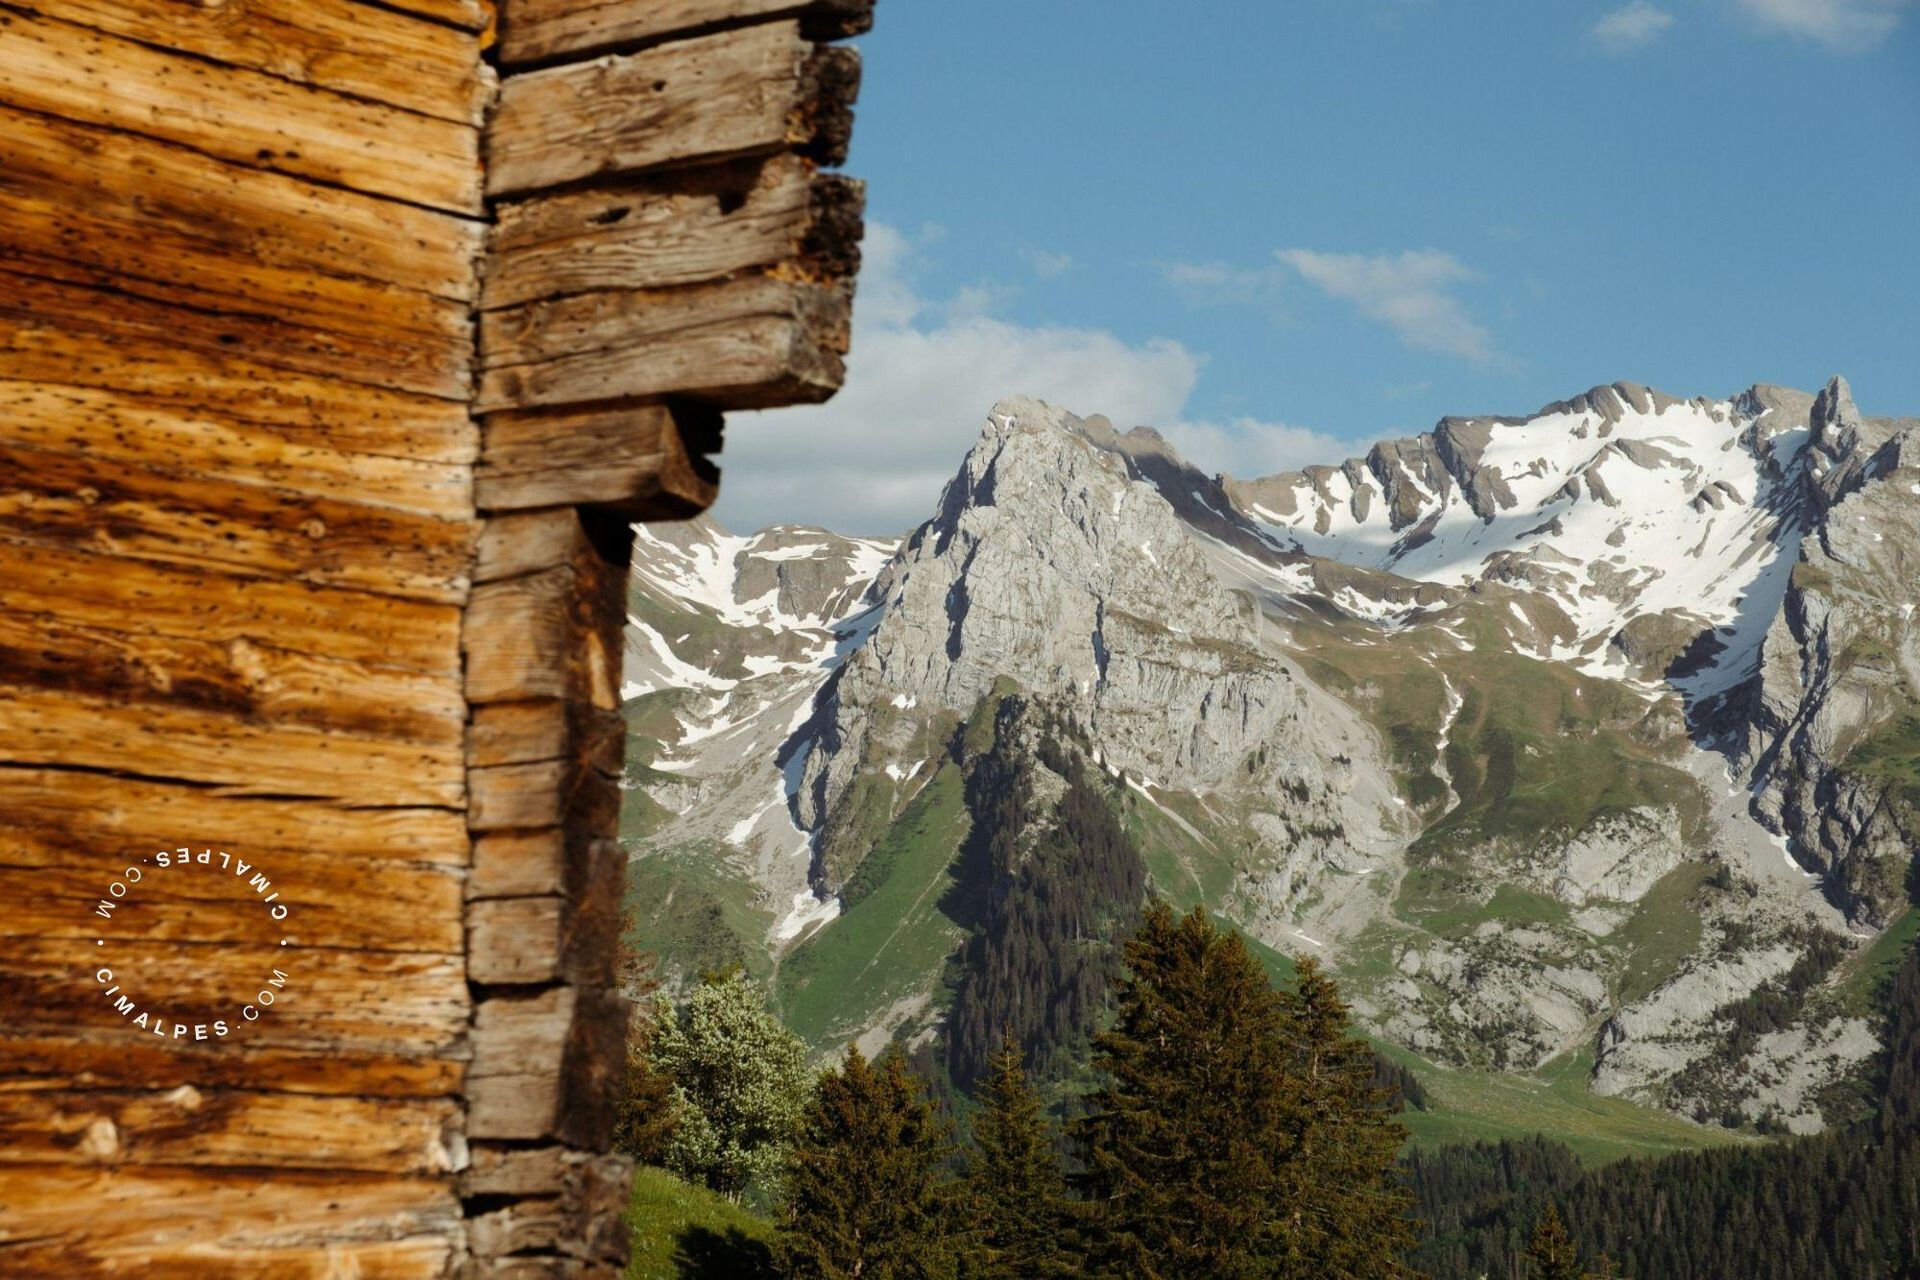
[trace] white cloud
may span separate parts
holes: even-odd
[[[1589,30],[1589,37],[1602,48],[1612,52],[1625,52],[1651,44],[1675,23],[1672,15],[1646,0],[1632,0],[1632,2],[1603,16]]]
[[[1220,262],[1176,262],[1162,265],[1159,269],[1163,279],[1176,290],[1190,306],[1270,304],[1277,296],[1287,278],[1279,267],[1247,268]]]
[[[1372,256],[1290,249],[1279,251],[1275,256],[1329,296],[1351,303],[1362,314],[1389,326],[1409,345],[1486,363],[1494,358],[1490,335],[1469,316],[1451,289],[1478,276],[1448,253],[1436,250],[1407,251],[1400,254]]]
[[[771,523],[813,523],[856,534],[901,533],[929,516],[943,484],[956,471],[996,399],[1013,394],[1035,395],[1085,416],[1103,412],[1120,427],[1153,423],[1199,465],[1250,476],[1346,456],[1345,445],[1316,433],[1244,419],[1222,424],[1186,420],[1182,413],[1198,381],[1203,359],[1177,342],[1160,338],[1132,344],[1105,330],[1020,324],[993,313],[993,290],[974,290],[952,299],[928,299],[914,285],[914,254],[925,245],[884,224],[868,223],[856,304],[853,343],[844,389],[828,404],[728,416],[717,519],[732,529],[750,529]]]
[[[1074,260],[1070,254],[1027,247],[1020,250],[1020,258],[1039,279],[1049,279],[1062,274],[1073,266]]]
[[[1813,40],[1840,52],[1861,52],[1878,46],[1900,25],[1903,12],[1913,0],[1734,0],[1735,6],[1765,29]]]

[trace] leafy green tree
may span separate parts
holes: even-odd
[[[972,1124],[973,1144],[966,1185],[968,1239],[963,1272],[971,1280],[1054,1280],[1077,1275],[1076,1261],[1068,1248],[1071,1208],[1055,1142],[1038,1093],[1027,1080],[1018,1050],[1009,1035],[990,1062],[990,1073],[982,1083],[979,1109]]]
[[[1557,1210],[1552,1204],[1548,1204],[1536,1225],[1526,1256],[1529,1264],[1529,1280],[1583,1280],[1577,1253]]]
[[[1406,1134],[1396,1117],[1394,1092],[1376,1083],[1377,1067],[1372,1048],[1352,1034],[1349,1012],[1333,982],[1312,957],[1301,957],[1294,987],[1278,994],[1286,1056],[1284,1069],[1295,1095],[1290,1117],[1288,1155],[1279,1170],[1284,1215],[1282,1235],[1287,1243],[1292,1275],[1391,1277],[1408,1274],[1402,1259],[1418,1243],[1411,1196],[1396,1174]]]
[[[783,1276],[806,1280],[953,1280],[958,1266],[953,1231],[954,1189],[942,1170],[950,1154],[949,1127],[938,1118],[897,1051],[872,1064],[852,1046],[841,1068],[822,1076],[787,1160],[781,1218],[780,1264]]]
[[[621,989],[634,1003],[626,1040],[626,1060],[620,1094],[616,1103],[613,1147],[642,1164],[662,1165],[680,1120],[671,1079],[654,1063],[653,1048],[658,1033],[656,960],[653,954],[623,946],[621,961]]]
[[[659,1027],[651,1047],[653,1064],[670,1079],[679,1124],[664,1152],[669,1169],[737,1200],[751,1184],[773,1191],[789,1143],[810,1094],[803,1043],[770,1014],[758,984],[737,971],[711,977],[691,994],[677,1015]]]

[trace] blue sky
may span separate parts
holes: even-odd
[[[866,71],[849,171],[869,181],[869,238],[847,388],[831,406],[733,418],[718,516],[735,529],[798,520],[860,532],[896,531],[923,519],[996,397],[1018,392],[1160,428],[1202,465],[1247,474],[1342,457],[1376,438],[1424,430],[1445,413],[1521,413],[1599,382],[1632,378],[1678,394],[1729,394],[1756,380],[1812,386],[1843,371],[1867,413],[1920,413],[1920,11],[1907,0],[1635,0],[1631,3],[1405,0],[1104,0],[880,0],[876,30],[861,41]]]

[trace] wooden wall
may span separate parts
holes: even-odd
[[[872,0],[505,0],[276,0],[0,0],[0,947],[0,1275],[380,1277],[617,1275],[626,1170],[604,1150],[627,1013],[614,971],[624,859],[614,838],[623,743],[617,686],[630,520],[683,517],[712,501],[721,410],[825,398],[840,381],[861,212],[858,184],[819,172],[844,156],[859,63],[836,39],[865,29]],[[283,952],[211,873],[147,874],[106,922],[94,906],[124,869],[181,846],[232,852],[272,874],[290,909]],[[106,963],[169,1020],[222,1017],[277,963],[288,978],[268,1015],[207,1043],[133,1030],[94,975]]]

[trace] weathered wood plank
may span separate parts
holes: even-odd
[[[849,278],[857,271],[865,186],[849,178],[818,174],[812,162],[795,155],[778,156],[638,178],[509,203],[500,207],[484,269],[482,307],[495,309],[568,294],[627,288],[659,288],[710,281],[746,271],[781,266],[789,275],[821,281]]]
[[[347,278],[235,259],[230,249],[201,243],[159,227],[134,228],[67,203],[0,193],[0,217],[9,232],[0,246],[0,262],[19,275],[108,290],[225,320],[224,326],[249,326],[248,343],[281,353],[281,362],[327,375],[336,361],[344,368],[371,371],[360,378],[430,394],[453,395],[465,384],[472,330],[466,304],[360,278]],[[221,333],[221,346],[232,347],[232,332]]]
[[[466,124],[478,126],[491,85],[490,70],[482,63],[480,41],[472,32],[422,22],[374,5],[342,0],[249,0],[237,16],[225,3],[183,6],[176,0],[12,0],[18,7],[153,45]]]
[[[565,754],[574,734],[569,715],[573,705],[553,698],[473,707],[467,739],[467,761],[470,768],[524,763],[557,758]]]
[[[199,1167],[292,1168],[445,1174],[453,1170],[459,1107],[452,1099],[369,1099],[207,1089],[184,1085],[163,1093],[99,1090],[0,1094],[0,1159],[8,1163],[146,1165],[192,1164]]]
[[[440,520],[383,508],[251,486],[220,486],[184,468],[133,467],[65,453],[0,445],[0,535],[50,546],[99,549],[116,555],[189,565],[210,565],[430,601],[457,603],[464,598],[474,532],[469,522]]]
[[[0,1245],[0,1270],[10,1275],[92,1280],[96,1277],[138,1275],[144,1280],[338,1280],[435,1280],[446,1275],[461,1225],[461,1207],[446,1177],[283,1170],[264,1180],[257,1171],[0,1163],[0,1217],[8,1226]]]
[[[163,233],[179,243],[204,245],[209,255],[349,278],[364,278],[463,302],[474,295],[476,260],[485,235],[481,223],[279,173],[230,164],[180,145],[0,107],[0,170],[7,174],[7,189],[124,227],[125,237],[136,241],[151,233]]]
[[[490,34],[496,22],[497,0],[356,0],[361,4],[374,3],[444,23],[460,29]]]
[[[220,1046],[218,1053],[184,1053],[167,1042],[115,1028],[91,1032],[9,1032],[0,1066],[0,1090],[30,1093],[74,1087],[166,1090],[178,1087],[253,1089],[324,1096],[341,1095],[404,1098],[452,1096],[460,1092],[466,1068],[460,1059],[388,1052],[307,1050],[258,1046],[249,1040]]]
[[[483,521],[477,543],[473,579],[476,584],[501,580],[567,563],[575,548],[584,542],[579,512],[569,508],[495,515]]]
[[[6,981],[0,984],[0,1018],[11,1035],[54,1034],[164,1041],[182,1055],[218,1055],[226,1044],[317,1053],[458,1058],[463,1052],[472,1008],[462,955],[340,949],[299,939],[282,961],[273,945],[215,943],[193,945],[114,938],[95,950],[114,977],[109,983],[98,983],[94,957],[78,955],[71,939],[6,938]],[[245,1021],[244,1009],[265,986],[276,964],[288,976],[267,1016]],[[172,1022],[209,1025],[209,1040],[197,1043],[190,1033],[173,1043]],[[230,1034],[216,1040],[211,1023],[226,1019]],[[169,1024],[166,1037],[151,1032],[155,1016]],[[134,1024],[142,1012],[150,1016],[146,1028]],[[103,995],[110,984],[122,987],[112,998]],[[130,1009],[117,1006],[122,995],[132,1003]]]
[[[566,836],[557,828],[532,831],[519,831],[479,836],[474,843],[473,862],[467,885],[468,898],[475,899],[559,894],[564,890],[566,873]]]
[[[528,994],[496,994],[476,1004],[469,1084],[468,1138],[479,1140],[524,1140],[555,1138],[590,1149],[605,1150],[610,1137],[615,1086],[624,1071],[626,1028],[631,1011],[629,1003],[615,992],[597,988],[559,986]]]
[[[576,180],[688,161],[797,150],[829,165],[842,162],[858,83],[858,57],[851,49],[815,47],[791,21],[663,45],[638,54],[507,77],[487,137],[487,190],[497,196],[549,187]]]
[[[465,125],[301,85],[244,68],[215,66],[69,23],[0,10],[0,97],[15,107],[171,141],[235,163],[289,173],[397,199],[477,216],[482,210],[477,130]]]
[[[456,809],[465,803],[465,765],[459,748],[398,743],[299,728],[255,724],[234,716],[172,707],[130,706],[114,699],[67,692],[0,686],[0,735],[11,763],[108,770],[201,783],[241,795],[288,795],[331,798],[362,805],[437,805]]]
[[[184,638],[132,635],[70,624],[56,617],[29,617],[0,612],[0,684],[87,692],[133,705],[166,705],[234,715],[253,721],[443,746],[461,746],[465,703],[455,682],[445,677],[302,654],[244,640],[219,644]]]
[[[163,300],[168,287],[38,256],[29,262],[11,261],[12,270],[0,270],[0,314],[26,328],[54,316],[62,327],[94,333],[116,344],[121,337],[172,342],[175,348],[210,354],[226,353],[276,369],[288,369],[345,381],[457,400],[465,400],[471,385],[466,321],[454,309],[439,308],[440,329],[411,340],[398,325],[383,345],[377,327],[327,318],[336,327],[322,328],[277,318],[259,311],[201,309]],[[223,307],[238,304],[238,299],[199,294],[194,301]]]
[[[467,862],[468,839],[463,815],[438,808],[357,809],[280,797],[261,799],[221,795],[202,788],[128,778],[115,779],[109,792],[95,775],[9,766],[0,768],[0,811],[7,814],[6,832],[13,838],[36,838],[82,844],[105,855],[154,853],[170,837],[175,843],[204,831],[233,848],[321,850],[347,868],[365,862],[393,861],[458,866]]]
[[[454,954],[464,946],[460,915],[462,877],[430,864],[348,862],[319,851],[234,849],[234,853],[283,893],[289,919],[276,925],[232,877],[197,868],[184,872],[147,863],[140,891],[115,908],[110,925],[115,939],[193,944],[278,942],[272,933],[281,929],[296,939],[349,949]],[[95,911],[124,860],[93,852],[76,859],[72,843],[15,838],[0,846],[0,900],[19,903],[4,926],[7,937],[65,938],[90,947],[105,924]]]
[[[482,898],[469,903],[467,917],[471,933],[469,975],[476,982],[491,984],[529,984],[563,981],[579,984],[612,984],[619,933],[625,856],[616,840],[581,840],[573,884],[566,885],[567,896]]]
[[[28,543],[0,536],[0,594],[19,615],[58,617],[71,624],[129,636],[166,636],[224,644],[240,642],[389,668],[459,677],[460,610],[454,606],[182,565],[173,565]]]
[[[233,419],[311,433],[311,439],[400,458],[459,462],[477,455],[478,435],[463,403],[429,398],[283,370],[245,360],[181,350],[162,337],[113,334],[109,343],[100,334],[65,326],[60,317],[11,317],[0,313],[0,379],[121,391],[147,402],[204,411],[208,406]]]
[[[476,1257],[493,1258],[517,1254],[547,1253],[623,1264],[628,1258],[629,1229],[623,1217],[632,1176],[632,1163],[621,1156],[566,1153],[576,1158],[557,1163],[555,1183],[544,1189],[550,1193],[529,1197],[469,1218],[469,1244]]]
[[[588,0],[504,0],[500,57],[509,65],[598,52],[721,25],[794,17],[812,40],[831,40],[856,35],[871,29],[874,0]]]
[[[499,413],[486,419],[482,455],[473,477],[474,505],[487,512],[569,505],[601,505],[633,519],[684,519],[708,508],[717,494],[717,471],[702,456],[688,449],[689,436],[717,445],[718,427],[712,415],[658,405]]]
[[[171,405],[107,390],[0,380],[0,443],[89,456],[137,466],[175,465],[191,457],[197,469],[219,476],[222,484],[240,484],[385,507],[443,519],[464,520],[473,516],[470,469],[461,463],[414,459],[354,450],[355,433],[343,430],[337,447],[325,432],[235,419],[204,408]]]
[[[847,289],[753,275],[727,283],[661,291],[628,291],[585,294],[482,315],[481,327],[482,374],[478,406],[482,412],[676,393],[724,408],[750,408],[822,401],[832,395],[843,381],[851,308]]]
[[[610,711],[619,708],[620,645],[618,627],[623,614],[618,605],[622,584],[619,566],[601,565],[589,549],[568,564],[475,587],[467,612],[462,646],[466,656],[466,693],[470,705],[566,697]],[[610,613],[612,626],[602,625]]]

